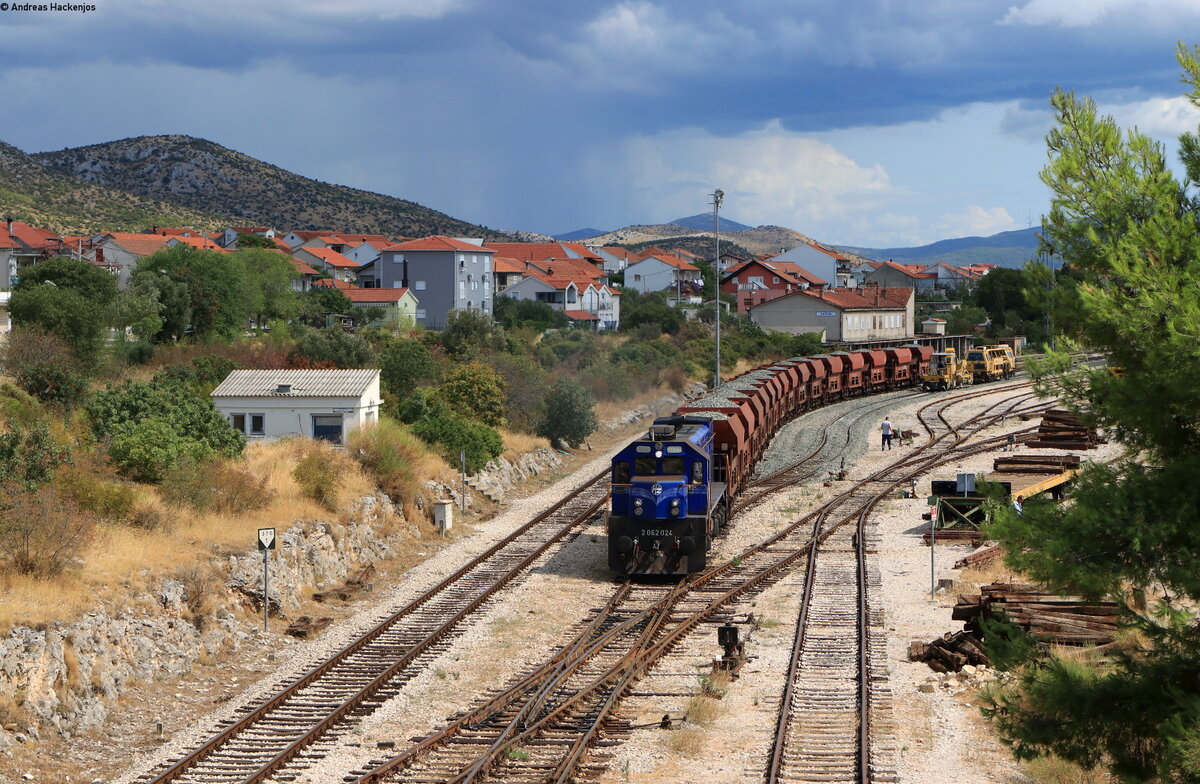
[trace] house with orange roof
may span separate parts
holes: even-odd
[[[598,268],[602,268],[604,259],[582,244],[569,242],[515,243],[492,242],[488,241],[485,246],[495,251],[499,255],[534,264],[542,268],[544,264],[560,260],[582,259]]]
[[[343,294],[358,308],[378,307],[384,310],[383,318],[368,325],[408,331],[414,329],[417,323],[416,316],[420,303],[408,288],[374,288],[366,289],[354,287],[339,287]]]
[[[469,309],[481,310],[489,315],[493,313],[493,260],[497,252],[480,240],[453,238],[441,234],[387,245],[380,249],[379,259],[370,265],[373,286],[379,288],[409,288],[420,302],[415,315],[417,323],[431,329],[443,329],[452,310]]]
[[[274,240],[277,236],[277,232],[274,228],[258,226],[231,226],[224,229],[212,238],[220,245],[225,248],[233,249],[237,247],[238,234],[255,234]]]
[[[174,247],[180,245],[186,245],[201,250],[210,250],[228,253],[231,249],[223,248],[211,239],[205,236],[177,235],[157,235],[166,237],[166,247]]]
[[[161,235],[119,232],[109,232],[93,237],[93,248],[85,254],[85,258],[112,271],[117,277],[118,288],[123,290],[128,286],[130,275],[140,259],[145,258],[167,247],[167,239]]]
[[[301,247],[293,250],[292,257],[333,278],[352,284],[357,282],[360,265],[340,253],[329,248],[321,247]]]
[[[638,261],[629,265],[625,270],[624,287],[641,292],[660,291],[690,299],[696,298],[703,286],[702,274],[697,266],[677,256],[664,253],[646,255]]]
[[[498,295],[510,286],[522,280],[526,272],[527,267],[526,263],[511,258],[497,255],[493,260],[493,281],[494,291]]]
[[[756,259],[731,269],[722,277],[721,291],[735,298],[738,312],[744,315],[751,307],[800,289],[823,288],[828,284],[792,262],[765,261]]]
[[[78,252],[79,245],[51,230],[34,227],[26,223],[5,218],[0,235],[0,267],[3,277],[3,289],[8,290],[16,283],[23,268],[55,256],[74,255]]]
[[[890,260],[881,263],[864,278],[863,283],[868,286],[877,286],[890,288],[897,287],[910,287],[920,292],[933,291],[937,282],[937,273],[924,272],[922,265],[902,265]]]
[[[543,271],[529,264],[523,279],[505,288],[503,296],[546,303],[556,310],[564,313],[574,321],[593,329],[614,330],[620,326],[620,292],[603,282],[584,275],[571,275],[565,270],[557,269],[560,265],[555,261],[550,271]]]
[[[833,286],[840,287],[851,287],[857,285],[857,280],[852,271],[853,261],[849,256],[834,249],[813,243],[803,243],[773,257],[772,262],[792,262]]]
[[[752,307],[749,312],[750,319],[764,328],[793,335],[811,333],[821,334],[826,343],[852,343],[872,340],[908,338],[914,335],[915,293],[912,288],[865,287],[865,288],[802,289]]]
[[[956,289],[962,287],[969,289],[974,287],[987,271],[979,272],[970,267],[957,267],[941,262],[925,266],[923,273],[935,275],[936,279],[935,287],[945,289]]]
[[[602,258],[602,266],[605,271],[611,274],[620,273],[630,264],[640,260],[641,256],[633,251],[619,246],[588,246],[588,250]]]

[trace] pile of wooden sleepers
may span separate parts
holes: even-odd
[[[1105,442],[1097,433],[1095,429],[1086,425],[1072,412],[1062,409],[1050,409],[1044,413],[1034,440],[1026,441],[1025,446],[1031,448],[1048,448],[1080,450],[1092,449]]]
[[[1039,474],[1060,474],[1065,471],[1079,467],[1081,460],[1079,455],[1039,455],[1009,454],[995,459],[993,463],[993,471],[1000,473]]]
[[[1039,641],[1075,645],[1102,645],[1113,641],[1118,629],[1117,623],[1119,608],[1117,603],[1108,601],[1088,602],[1079,597],[1056,595],[1034,585],[1015,583],[993,583],[981,587],[981,593],[974,597],[960,595],[952,615],[952,619],[964,621],[967,632],[980,633],[980,618],[1004,615]]]

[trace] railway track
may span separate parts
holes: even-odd
[[[579,491],[536,517],[418,598],[384,618],[359,639],[294,680],[279,685],[279,692],[262,704],[243,706],[235,717],[203,745],[138,780],[151,783],[248,784],[265,781],[286,768],[291,762],[311,753],[314,743],[331,739],[357,717],[370,712],[418,673],[429,659],[444,650],[486,603],[574,533],[600,510],[608,496],[607,470],[589,480]]]
[[[872,508],[894,488],[939,461],[958,457],[966,436],[962,435],[915,464],[880,472],[763,542],[683,584],[623,586],[616,604],[599,612],[588,625],[595,637],[574,639],[555,656],[519,677],[514,685],[397,756],[356,772],[345,780],[361,784],[389,782],[469,782],[487,779],[509,782],[565,782],[596,778],[604,760],[584,753],[600,737],[613,744],[629,732],[629,725],[611,715],[623,694],[668,656],[673,648],[702,625],[734,619],[741,605],[806,558],[812,577],[805,593],[806,619],[798,653],[788,680],[791,692],[805,697],[788,700],[775,753],[778,780],[895,781],[896,755],[886,740],[870,745],[871,730],[890,720],[890,696],[886,687],[885,639],[877,603],[879,577],[868,561],[872,537],[865,522]],[[998,448],[1005,440],[992,439],[964,448],[969,452]],[[600,630],[615,617],[625,619],[603,635]],[[887,479],[886,490],[872,483]]]

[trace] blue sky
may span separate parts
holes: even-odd
[[[724,216],[746,223],[784,225],[830,243],[888,248],[1027,227],[1046,211],[1048,195],[1037,176],[1046,159],[1042,138],[1052,122],[1047,99],[1056,85],[1092,96],[1106,112],[1169,144],[1200,117],[1182,96],[1174,50],[1179,37],[1200,29],[1200,4],[1194,0],[774,0],[274,0],[94,0],[93,12],[0,11],[1,139],[32,153],[147,134],[179,133],[203,137],[307,176],[396,195],[493,228],[559,233],[587,226],[608,229],[705,212],[713,187],[725,190]]]

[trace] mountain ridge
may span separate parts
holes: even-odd
[[[59,174],[193,209],[205,209],[237,218],[240,222],[286,229],[335,230],[344,232],[410,236],[433,234],[503,238],[510,235],[455,218],[412,201],[312,179],[262,161],[209,140],[182,135],[135,137],[28,156]]]

